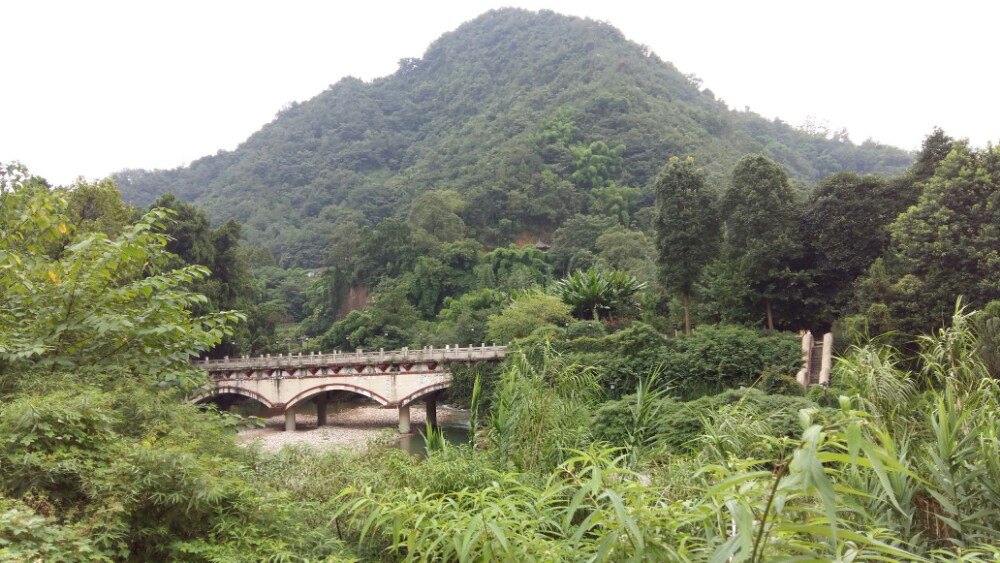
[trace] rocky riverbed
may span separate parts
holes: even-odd
[[[239,433],[240,441],[247,444],[259,441],[263,448],[274,451],[290,444],[305,444],[318,447],[339,447],[361,452],[372,444],[394,443],[398,435],[398,411],[393,408],[386,409],[376,405],[362,405],[345,408],[336,412],[328,411],[327,426],[316,427],[316,418],[315,414],[301,413],[296,416],[297,430],[289,433],[284,430],[284,416],[265,419],[265,427],[245,429]],[[445,426],[468,414],[462,411],[439,406],[437,410],[438,424]],[[425,426],[425,413],[423,405],[419,403],[411,406],[410,413],[411,427],[415,433]]]

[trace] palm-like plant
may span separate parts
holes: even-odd
[[[629,303],[636,293],[645,288],[645,284],[626,272],[614,271],[607,273],[591,268],[585,271],[576,271],[565,278],[556,282],[553,287],[553,293],[565,303],[574,308],[574,315],[581,317],[588,315],[594,320],[599,320],[601,311],[613,312],[619,310]]]

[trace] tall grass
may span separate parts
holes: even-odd
[[[656,419],[655,373],[641,382],[631,415],[634,427],[621,445],[590,443],[585,421],[598,397],[592,373],[564,361],[548,349],[514,356],[506,369],[489,417],[489,450],[464,454],[494,460],[487,485],[447,491],[416,487],[352,487],[339,495],[337,515],[365,547],[392,559],[466,561],[521,559],[543,561],[583,560],[730,561],[820,560],[845,561],[996,561],[1000,554],[1000,390],[976,354],[979,344],[964,311],[958,311],[952,326],[919,341],[915,370],[908,370],[897,351],[877,343],[853,347],[838,363],[835,377],[843,392],[836,411],[801,410],[801,433],[795,438],[774,438],[759,414],[737,402],[706,421],[700,449],[684,457],[660,455],[648,429]]]

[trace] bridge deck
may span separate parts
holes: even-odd
[[[360,350],[353,352],[337,352],[326,354],[304,354],[234,358],[226,358],[219,360],[199,360],[195,364],[211,372],[287,368],[321,367],[357,365],[404,364],[448,363],[459,361],[487,361],[504,359],[506,352],[506,346],[470,346],[466,347],[426,348],[415,350],[404,348],[400,350],[368,352]]]
[[[399,408],[400,432],[409,433],[409,405],[418,400],[427,400],[429,417],[433,420],[436,396],[451,385],[450,365],[459,362],[482,362],[503,360],[506,354],[505,346],[471,346],[465,347],[425,348],[417,350],[404,349],[389,351],[343,353],[246,357],[237,359],[203,360],[194,363],[209,372],[211,379],[206,389],[189,399],[196,403],[222,395],[238,395],[259,401],[269,409],[285,412],[286,430],[295,430],[296,408],[306,402],[316,403],[318,425],[325,424],[326,405],[332,392],[348,392],[370,397],[385,406]]]

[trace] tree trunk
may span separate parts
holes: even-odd
[[[769,299],[765,299],[766,312],[767,316],[768,330],[774,330],[773,313],[772,315],[771,300]]]
[[[684,292],[683,297],[684,312],[685,330],[686,334],[690,334],[692,331],[691,319],[690,314],[690,310],[689,295]]]
[[[595,321],[599,321],[599,305],[595,304],[593,308],[593,320]]]

